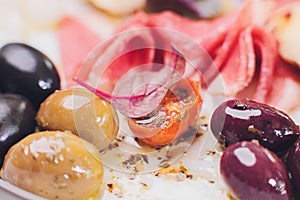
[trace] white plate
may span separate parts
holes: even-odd
[[[104,179],[104,193],[102,197],[103,200],[111,200],[115,199],[122,200],[128,199],[132,200],[136,199],[143,200],[171,200],[194,199],[215,200],[229,199],[226,187],[221,179],[219,171],[219,159],[221,154],[216,148],[216,142],[209,130],[208,126],[204,135],[196,139],[185,154],[175,161],[174,166],[178,166],[180,162],[188,169],[189,173],[193,175],[192,179],[175,174],[164,177],[155,176],[154,172],[146,173],[139,173],[134,176],[130,173],[126,173],[115,170],[111,170],[110,166],[105,166]],[[88,18],[89,23],[97,22],[97,20],[102,20],[109,21],[103,16],[93,12],[97,12],[86,5],[86,0],[12,0],[8,1],[4,0],[0,0],[0,44],[17,41],[21,42],[25,42],[38,48],[49,56],[53,61],[59,65],[61,64],[57,38],[52,28],[58,18],[65,14],[76,16],[78,18]],[[44,199],[20,189],[0,179],[0,199],[16,200],[25,199],[43,200]],[[115,27],[115,21],[104,29],[101,27],[95,28],[95,31],[102,31],[101,35],[109,35]],[[212,110],[212,106],[204,105],[202,113],[205,118],[202,123],[207,124]],[[117,184],[119,188],[110,193],[107,188],[109,184]],[[40,14],[45,17],[39,18]],[[295,116],[295,118],[300,119],[300,117]]]

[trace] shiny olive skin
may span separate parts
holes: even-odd
[[[20,43],[10,43],[3,46],[0,50],[0,92],[5,93],[13,93],[22,95],[28,98],[33,106],[37,110],[41,102],[48,96],[56,90],[60,88],[60,79],[57,71],[54,65],[49,58],[45,56],[42,52],[28,45]]]
[[[64,131],[68,130],[86,140],[96,146],[100,150],[106,148],[117,135],[119,129],[117,113],[110,103],[102,99],[85,89],[81,88],[70,89],[58,90],[49,96],[41,105],[36,117],[38,125],[41,130],[57,130]]]
[[[297,140],[297,141],[292,147],[289,152],[289,154],[287,160],[287,166],[290,173],[291,173],[292,181],[294,188],[294,194],[296,195],[295,199],[300,199],[300,192],[299,194],[300,188],[300,139]]]
[[[261,103],[246,99],[241,100],[237,99],[232,99],[223,103],[216,108],[212,115],[210,123],[211,129],[214,135],[218,140],[220,144],[226,147],[240,141],[250,141],[254,139],[258,140],[260,144],[276,153],[276,154],[280,156],[286,153],[299,136],[299,128],[288,115],[280,111],[273,107]]]
[[[29,102],[26,98],[18,95],[10,94],[0,94],[0,167],[2,166],[5,155],[11,146],[12,146],[20,140],[35,130],[36,123],[35,122],[35,117],[36,113]]]
[[[102,191],[101,187],[103,183],[103,168],[98,150],[92,145],[76,136],[70,132],[50,131],[32,133],[10,148],[5,159],[3,166],[0,173],[2,179],[12,184],[35,194],[54,200],[77,200],[100,199]]]
[[[255,142],[244,141],[236,143],[225,149],[225,150],[221,158],[220,167],[221,174],[223,178],[233,195],[236,199],[245,200],[288,200],[292,199],[292,190],[288,174],[284,164],[274,153]]]

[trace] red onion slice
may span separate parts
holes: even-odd
[[[128,33],[122,33],[112,40],[101,45],[92,52],[90,56],[94,62],[91,62],[89,58],[85,63],[75,81],[82,86],[86,88],[100,97],[108,101],[118,110],[127,117],[140,117],[150,113],[155,109],[164,97],[169,87],[181,79],[185,72],[186,61],[184,57],[173,44],[167,43],[170,41],[161,41],[157,35],[153,34],[147,30],[143,31],[139,30],[135,30]],[[96,80],[90,80],[90,73],[86,69],[96,72]],[[94,59],[95,55],[98,59]],[[96,50],[96,55],[93,54]]]
[[[175,70],[178,68],[183,68],[185,64],[184,58],[176,54],[174,60],[175,63],[173,67],[165,66],[160,64],[156,64],[146,65],[140,66],[131,70],[127,73],[118,81],[112,94],[109,94],[95,88],[86,83],[82,80],[77,78],[75,81],[98,96],[108,101],[119,111],[126,116],[131,117],[140,117],[148,114],[154,110],[164,97],[169,87],[181,79],[183,74]],[[153,66],[161,68],[159,71],[153,71]]]
[[[175,83],[182,79],[186,63],[184,57],[174,50],[170,59],[170,64],[160,64],[156,63],[138,66],[139,67],[134,68],[124,75],[116,84],[113,92],[113,96],[121,96],[130,95],[130,98],[116,99],[112,98],[111,100],[113,105],[125,115],[131,117],[140,117],[150,113],[157,107],[164,97],[169,88]],[[164,53],[166,58],[170,52],[166,51]]]

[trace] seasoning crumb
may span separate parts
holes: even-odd
[[[186,178],[191,179],[193,179],[193,175],[192,174],[188,174],[187,173]]]
[[[112,193],[113,189],[113,184],[112,183],[108,183],[107,185],[108,189],[108,191]]]
[[[112,144],[115,148],[118,147],[119,147],[119,142],[118,141],[114,141]]]
[[[145,163],[146,162],[148,165],[149,163],[148,156],[143,154],[142,153],[142,157]]]
[[[171,159],[173,157],[172,152],[168,151],[167,151],[165,156],[167,159]]]
[[[114,194],[117,198],[122,198],[123,196],[123,190],[121,185],[117,183],[109,183],[107,184],[108,190],[109,192]]]
[[[145,183],[142,182],[141,184],[143,188],[143,189],[148,190],[149,188],[149,186]]]
[[[204,133],[199,132],[198,132],[195,137],[198,138],[204,135],[202,134]]]
[[[126,160],[122,162],[123,166],[127,169],[131,169],[131,168],[135,171],[133,172],[138,172],[143,170],[144,169],[144,165],[145,163],[148,164],[149,162],[148,157],[147,155],[139,154],[133,154],[135,155],[130,155],[130,157]]]
[[[228,193],[227,191],[226,196],[227,196],[229,200],[236,200],[229,191]]]
[[[186,167],[180,161],[180,167],[178,168],[174,167],[170,165],[163,168],[158,171],[154,174],[155,176],[164,175],[172,175],[170,174],[176,175],[178,181],[180,181],[186,179],[192,179],[193,177],[193,175],[189,173]]]
[[[109,144],[107,148],[110,150],[112,150],[115,146],[113,144]]]
[[[216,182],[213,180],[209,180],[210,183],[214,184]]]
[[[136,174],[134,173],[130,173],[129,176],[129,180],[134,180],[136,176]]]
[[[207,150],[206,155],[215,155],[216,153],[216,151],[212,150]]]
[[[100,154],[105,154],[106,153],[106,149],[102,149],[100,150],[99,151]]]
[[[125,135],[121,133],[118,135],[117,136],[115,139],[116,140],[119,142],[121,142],[125,139]]]
[[[165,159],[161,161],[159,165],[159,167],[164,168],[166,168],[170,166],[169,161],[170,160]]]

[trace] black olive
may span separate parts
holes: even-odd
[[[289,153],[287,160],[287,165],[288,169],[291,174],[293,184],[296,197],[294,198],[299,200],[300,198],[300,192],[299,194],[300,188],[300,139],[297,140],[297,141],[290,150]]]
[[[42,52],[32,47],[25,44],[19,43],[10,43],[3,46],[0,50],[0,91],[3,93],[10,93],[19,94],[24,96],[29,99],[33,106],[36,111],[39,107],[40,103],[48,96],[56,90],[60,89],[60,79],[57,71],[54,65],[49,58],[45,56]]]
[[[212,116],[210,125],[213,133],[220,143],[225,147],[227,147],[239,141],[250,141],[254,139],[258,140],[260,144],[276,153],[276,154],[280,156],[286,153],[299,136],[299,128],[288,115],[268,105],[246,99],[241,100],[237,99],[233,99],[225,102],[216,108]]]
[[[250,200],[288,200],[292,199],[292,190],[288,174],[284,164],[274,153],[255,142],[244,141],[236,143],[225,149],[225,150],[221,158],[220,168],[221,174],[232,193],[237,199]]]
[[[29,101],[24,97],[19,95],[11,94],[0,94],[0,167],[2,166],[5,155],[9,149],[9,148],[29,134],[34,132],[36,126],[35,117],[36,113],[32,107]]]

